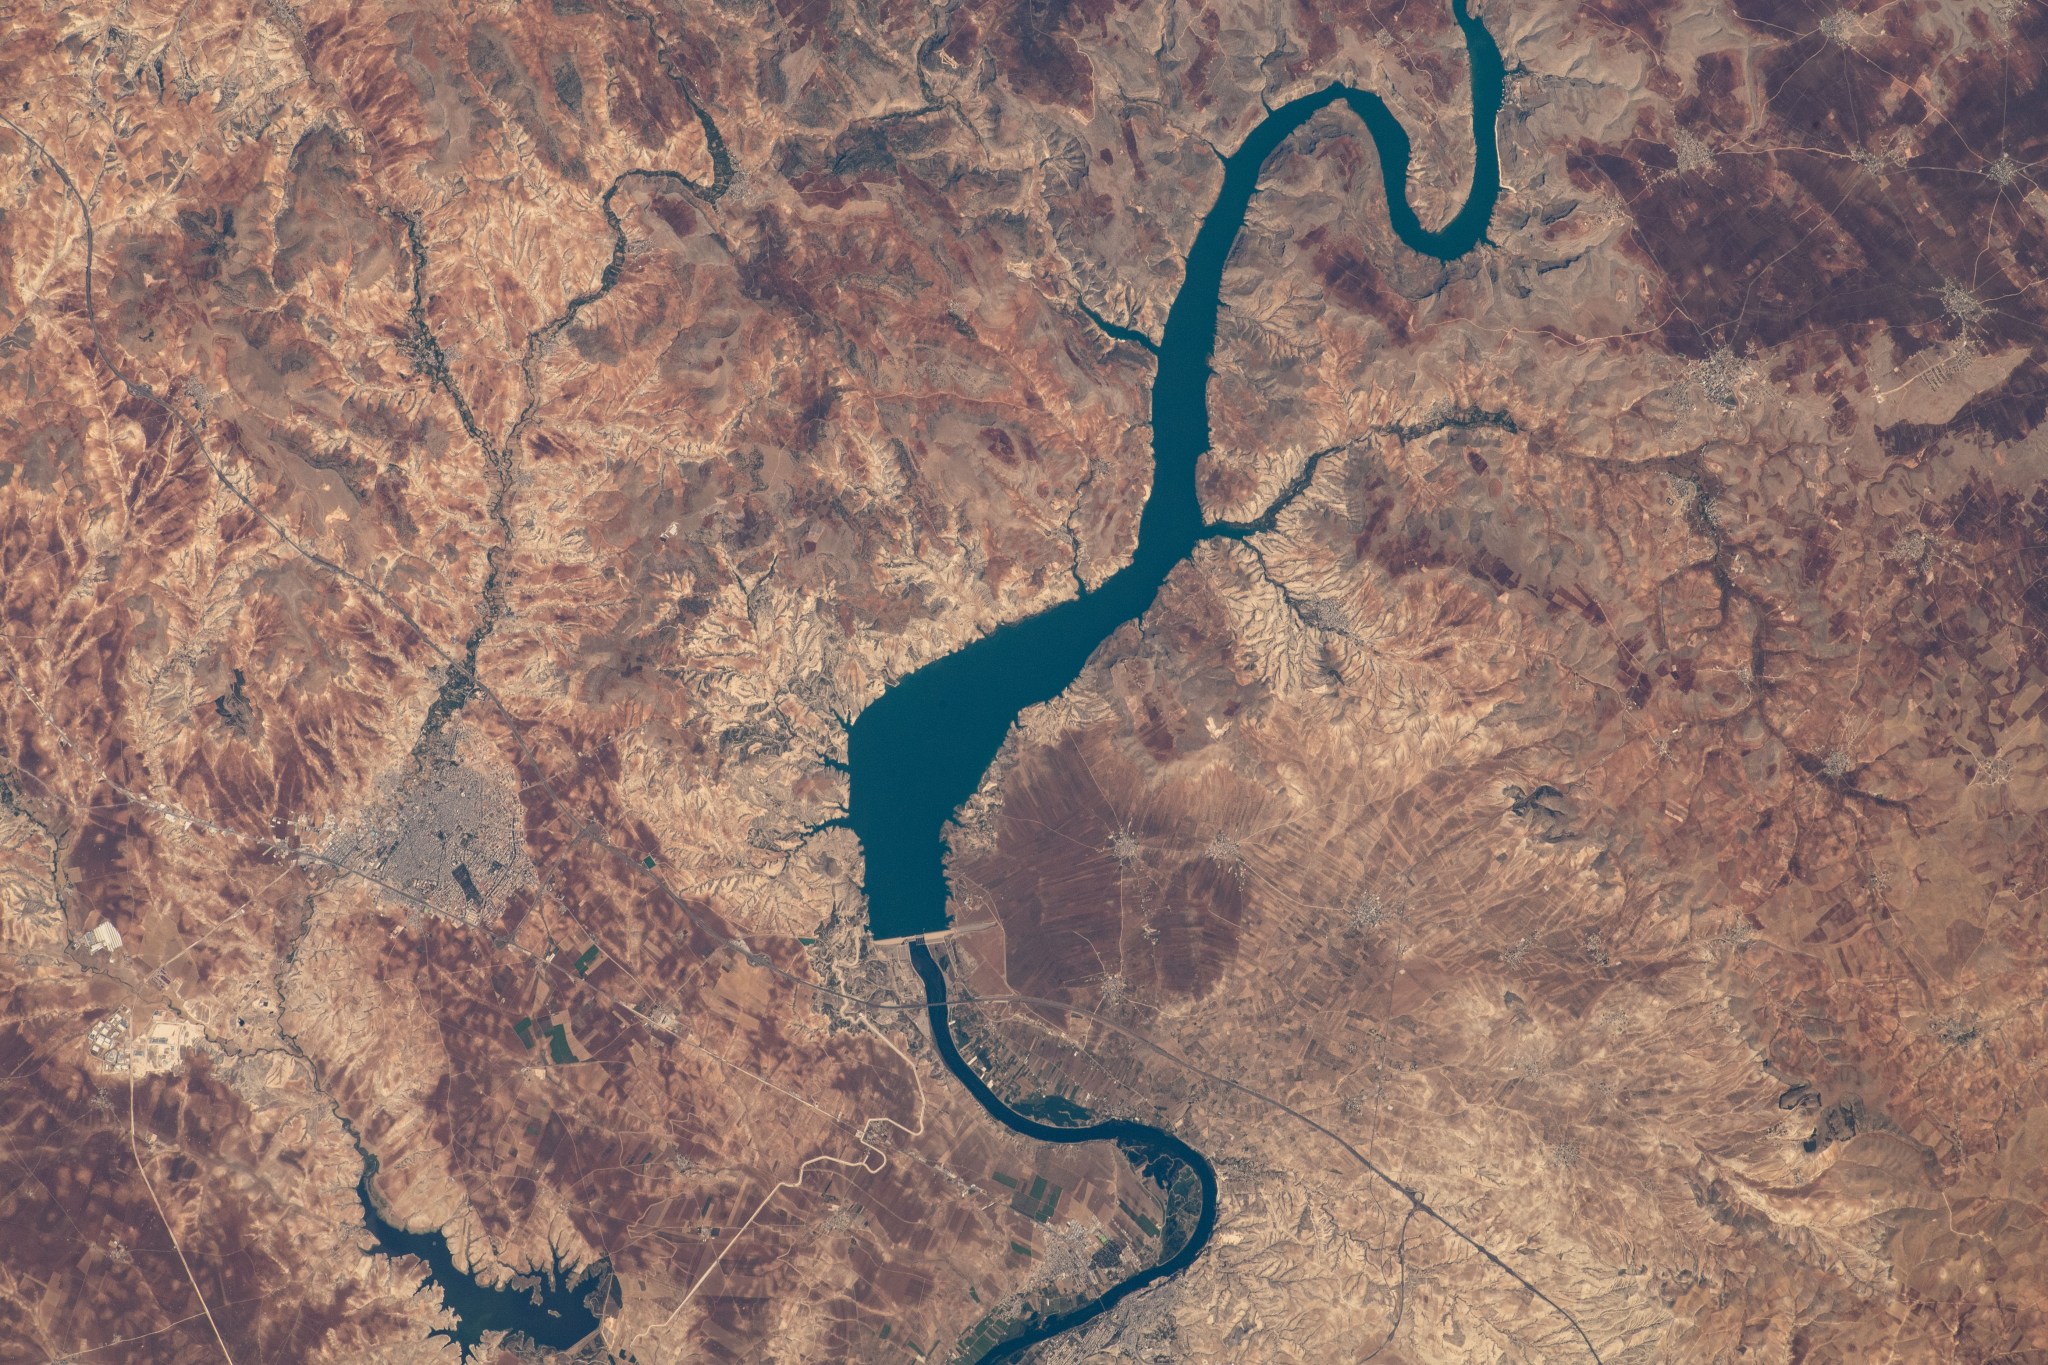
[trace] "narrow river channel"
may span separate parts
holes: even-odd
[[[1205,538],[1242,532],[1205,521],[1196,486],[1197,463],[1211,442],[1207,394],[1225,264],[1239,234],[1265,162],[1284,139],[1319,111],[1341,101],[1361,120],[1377,147],[1393,231],[1413,251],[1448,261],[1484,242],[1500,187],[1495,133],[1505,71],[1498,46],[1462,0],[1452,0],[1470,60],[1475,169],[1460,212],[1439,229],[1423,229],[1407,197],[1410,139],[1382,100],[1369,92],[1334,84],[1273,109],[1224,163],[1223,184],[1190,249],[1184,278],[1160,338],[1152,404],[1154,475],[1132,561],[1096,588],[1027,619],[1006,625],[902,678],[854,720],[848,737],[849,825],[862,841],[871,931],[882,939],[924,935],[948,925],[944,827],[977,787],[1020,712],[1057,696],[1074,682],[1090,656],[1117,628],[1147,611],[1168,574]],[[983,1357],[995,1362],[1096,1317],[1130,1293],[1182,1271],[1206,1248],[1216,1221],[1216,1178],[1210,1162],[1186,1142],[1160,1129],[1122,1119],[1065,1128],[1027,1118],[1005,1103],[968,1067],[949,1034],[947,985],[940,965],[919,940],[909,950],[925,990],[932,1031],[944,1064],[995,1119],[1022,1135],[1053,1143],[1116,1140],[1140,1168],[1154,1173],[1185,1167],[1199,1180],[1203,1206],[1189,1238],[1164,1261],[1137,1272],[1086,1304],[1030,1324]]]

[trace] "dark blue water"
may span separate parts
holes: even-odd
[[[429,1280],[439,1288],[445,1307],[459,1319],[456,1327],[431,1333],[454,1341],[466,1361],[486,1332],[514,1332],[543,1347],[561,1351],[575,1345],[596,1331],[600,1320],[587,1301],[609,1270],[603,1263],[580,1273],[559,1263],[535,1273],[538,1291],[483,1286],[456,1266],[443,1232],[409,1232],[390,1223],[376,1206],[369,1184],[377,1169],[376,1158],[365,1154],[365,1171],[357,1186],[367,1228],[377,1242],[380,1255],[417,1257],[427,1265]]]
[[[1211,1238],[1216,1218],[1216,1177],[1212,1166],[1200,1152],[1169,1132],[1128,1120],[1110,1120],[1078,1126],[1053,1126],[1021,1115],[996,1096],[965,1062],[950,1034],[946,985],[941,969],[921,940],[910,944],[911,959],[926,990],[929,1024],[942,1062],[992,1115],[1017,1132],[1042,1141],[1063,1144],[1108,1140],[1118,1142],[1132,1162],[1164,1186],[1178,1166],[1190,1170],[1200,1184],[1202,1199],[1198,1221],[1179,1248],[1167,1258],[1128,1277],[1097,1298],[1064,1313],[1041,1318],[982,1357],[982,1365],[1011,1358],[1033,1344],[1073,1328],[1105,1312],[1132,1292],[1177,1273],[1193,1262]]]
[[[1234,532],[1205,522],[1196,487],[1197,462],[1210,446],[1207,382],[1217,326],[1221,278],[1268,155],[1319,110],[1342,101],[1361,119],[1378,149],[1393,230],[1409,249],[1446,261],[1463,255],[1484,240],[1500,185],[1495,136],[1504,69],[1497,46],[1461,0],[1453,0],[1472,66],[1475,167],[1469,196],[1457,215],[1439,230],[1423,229],[1406,197],[1410,139],[1383,102],[1371,93],[1336,84],[1273,110],[1226,161],[1222,189],[1196,236],[1162,335],[1152,399],[1154,474],[1132,562],[1090,592],[996,631],[903,677],[860,714],[849,729],[849,807],[844,821],[862,840],[871,931],[879,939],[937,931],[948,924],[943,835],[947,822],[975,790],[1021,710],[1053,699],[1073,683],[1092,652],[1120,626],[1147,611],[1168,574],[1205,537]]]
[[[1269,154],[1314,113],[1341,100],[1360,118],[1379,152],[1393,231],[1410,249],[1446,261],[1463,255],[1483,241],[1500,188],[1495,129],[1505,72],[1498,48],[1462,0],[1452,0],[1471,62],[1475,164],[1468,199],[1450,222],[1435,231],[1422,228],[1405,194],[1410,147],[1406,133],[1378,96],[1335,85],[1273,110],[1226,162],[1222,189],[1197,234],[1159,345],[1152,407],[1155,472],[1132,562],[1090,593],[993,633],[904,677],[856,719],[849,736],[849,824],[863,841],[872,933],[879,939],[941,930],[947,924],[943,830],[955,811],[974,792],[1020,710],[1054,698],[1074,681],[1089,656],[1117,627],[1147,611],[1168,573],[1207,536],[1246,534],[1248,527],[1206,524],[1196,489],[1196,463],[1210,445],[1207,386],[1217,325],[1221,277]],[[1141,1170],[1162,1181],[1183,1166],[1199,1181],[1202,1204],[1194,1228],[1170,1254],[1074,1310],[1035,1320],[983,1357],[983,1365],[1005,1359],[1102,1314],[1132,1292],[1181,1272],[1205,1250],[1216,1224],[1216,1176],[1204,1155],[1167,1131],[1127,1120],[1058,1127],[1021,1114],[997,1097],[966,1064],[950,1034],[946,980],[923,941],[912,941],[909,955],[924,985],[930,1026],[941,1061],[995,1119],[1020,1134],[1053,1144],[1116,1140]]]

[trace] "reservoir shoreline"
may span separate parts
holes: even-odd
[[[1384,102],[1372,93],[1335,83],[1272,110],[1225,161],[1222,186],[1190,249],[1184,278],[1156,348],[1133,337],[1158,357],[1152,400],[1154,474],[1131,561],[1095,588],[1028,618],[1005,625],[899,679],[848,727],[848,825],[862,841],[871,933],[878,940],[909,938],[909,957],[924,987],[928,1021],[941,1061],[991,1117],[1021,1135],[1053,1144],[1114,1140],[1141,1171],[1164,1183],[1183,1167],[1199,1181],[1202,1205],[1191,1233],[1168,1257],[1129,1276],[1080,1306],[1034,1320],[981,1357],[984,1363],[1011,1359],[1031,1346],[1086,1323],[1140,1289],[1170,1278],[1194,1263],[1210,1241],[1217,1220],[1217,1180],[1211,1161],[1184,1140],[1152,1125],[1118,1118],[1063,1128],[1025,1116],[1005,1102],[968,1066],[951,1036],[947,979],[922,935],[938,940],[948,930],[945,830],[958,808],[976,791],[1020,712],[1063,693],[1113,631],[1148,610],[1169,573],[1205,539],[1244,536],[1265,528],[1266,517],[1245,524],[1209,523],[1201,509],[1195,470],[1211,441],[1207,394],[1224,271],[1269,155],[1315,114],[1340,101],[1361,120],[1377,149],[1393,232],[1412,250],[1444,261],[1461,257],[1484,243],[1500,188],[1496,133],[1505,70],[1497,45],[1463,0],[1452,0],[1471,62],[1474,166],[1466,201],[1449,223],[1423,229],[1407,197],[1410,139]]]

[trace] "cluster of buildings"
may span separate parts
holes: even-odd
[[[410,774],[356,826],[339,832],[323,855],[350,869],[371,873],[400,892],[412,908],[469,924],[494,924],[515,892],[534,880],[522,843],[523,817],[513,792],[469,767],[441,763]]]
[[[119,1075],[144,1075],[169,1073],[181,1067],[184,1050],[199,1043],[202,1035],[198,1026],[166,1010],[153,1011],[147,1029],[138,1035],[132,1024],[130,1011],[123,1006],[91,1026],[87,1034],[88,1052],[100,1070]]]

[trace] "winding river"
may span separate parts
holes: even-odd
[[[1206,521],[1196,487],[1197,462],[1209,447],[1208,385],[1225,265],[1239,234],[1265,161],[1287,136],[1325,107],[1342,101],[1359,117],[1377,147],[1393,231],[1412,250],[1444,261],[1460,257],[1484,241],[1499,191],[1496,127],[1505,72],[1498,46],[1462,0],[1452,0],[1470,59],[1475,171],[1465,204],[1441,229],[1424,229],[1407,198],[1410,139],[1381,98],[1335,83],[1272,110],[1225,162],[1221,190],[1198,230],[1160,341],[1152,404],[1154,474],[1132,561],[1091,591],[992,633],[903,677],[857,717],[848,734],[848,824],[862,841],[871,930],[878,939],[923,935],[947,926],[944,827],[978,786],[1020,711],[1057,696],[1075,681],[1090,656],[1117,628],[1147,611],[1170,571],[1208,537],[1244,535],[1248,528]],[[1216,1220],[1216,1176],[1207,1158],[1170,1132],[1122,1119],[1063,1128],[1026,1117],[1004,1102],[967,1066],[950,1034],[945,974],[922,941],[912,941],[909,954],[924,986],[932,1032],[943,1063],[993,1117],[1017,1133],[1051,1143],[1115,1140],[1149,1174],[1187,1167],[1200,1183],[1203,1206],[1190,1236],[1173,1254],[1071,1311],[1035,1321],[983,1358],[997,1361],[1099,1315],[1131,1292],[1179,1272],[1205,1249]]]
[[[1378,148],[1394,231],[1409,248],[1444,261],[1460,257],[1483,241],[1499,188],[1494,126],[1501,100],[1502,59],[1487,31],[1454,0],[1474,73],[1475,174],[1466,202],[1451,222],[1434,231],[1421,227],[1405,193],[1411,144],[1383,101],[1371,93],[1335,84],[1275,108],[1224,163],[1224,183],[1193,244],[1159,344],[1152,404],[1154,476],[1132,561],[1095,588],[1026,619],[1005,625],[901,678],[853,721],[848,740],[849,795],[846,822],[863,844],[871,930],[884,940],[936,931],[947,925],[944,826],[976,789],[1020,711],[1055,698],[1075,681],[1092,652],[1120,626],[1147,611],[1168,574],[1205,538],[1234,534],[1235,528],[1205,521],[1196,486],[1197,463],[1211,440],[1207,396],[1222,276],[1267,158],[1286,137],[1326,106],[1342,101],[1362,120]]]

